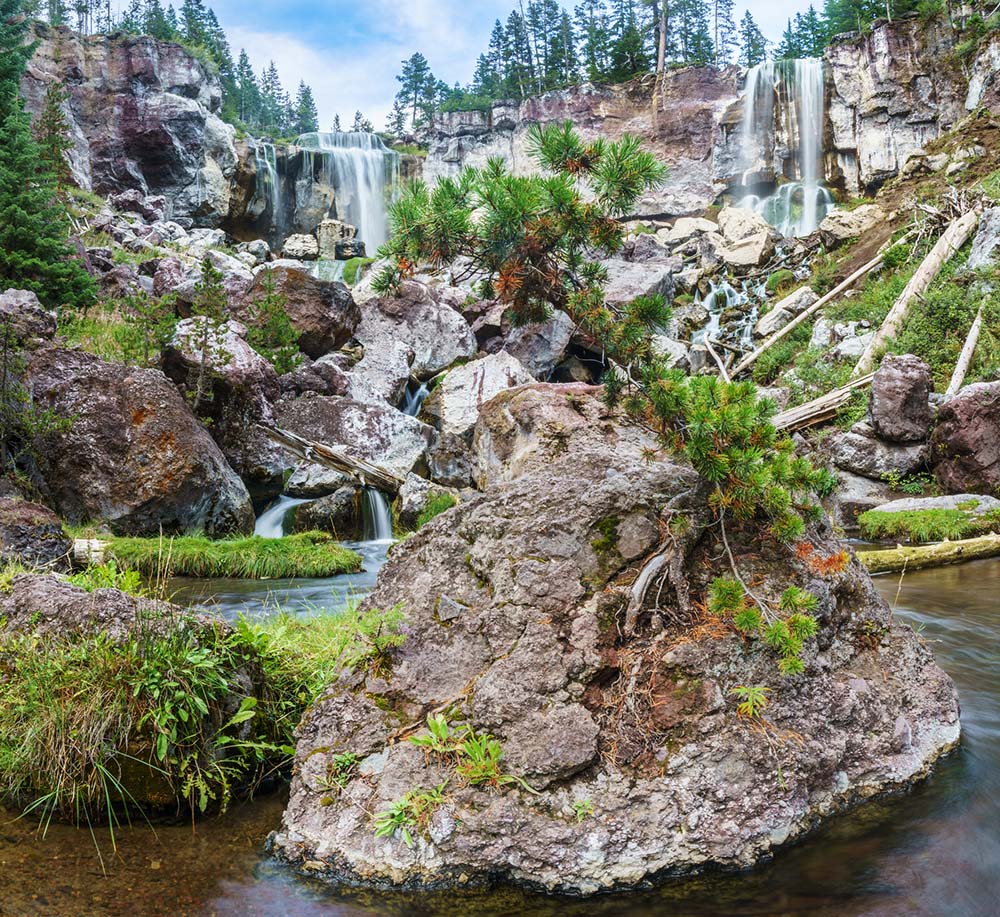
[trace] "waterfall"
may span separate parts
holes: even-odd
[[[400,410],[405,414],[409,416],[415,417],[419,415],[423,403],[430,392],[425,383],[410,382],[407,387],[403,397],[403,401]]]
[[[255,201],[260,201],[262,205],[262,215],[268,211],[272,227],[277,231],[283,215],[279,180],[277,169],[277,156],[274,144],[250,138],[249,142],[254,154],[257,179],[255,190]]]
[[[817,59],[808,58],[759,64],[749,70],[746,78],[740,134],[742,179],[745,192],[738,205],[754,210],[786,236],[803,236],[813,232],[833,205],[831,196],[823,185],[824,83],[823,62]],[[762,197],[748,192],[755,175],[769,171],[775,174],[781,171],[791,172],[784,176],[791,180],[781,185],[772,195]],[[779,133],[787,139],[789,168],[781,170],[775,167],[776,146]]]
[[[744,281],[742,289],[738,289],[725,280],[714,281],[710,282],[710,290],[699,303],[708,311],[708,320],[702,328],[692,334],[692,344],[701,344],[707,339],[715,340],[730,339],[735,345],[748,350],[752,342],[752,331],[756,322],[758,311],[753,294],[750,283]],[[739,311],[740,315],[736,317],[725,315],[732,310]],[[723,322],[725,318],[725,333],[723,333]]]
[[[391,542],[393,537],[391,515],[388,501],[384,493],[372,487],[364,487],[363,517],[363,536],[365,541],[374,542]]]
[[[309,160],[307,166],[315,175],[315,164],[311,158],[318,157],[322,177],[334,189],[336,217],[344,222],[357,227],[359,239],[365,243],[368,254],[372,255],[388,239],[387,206],[399,185],[400,173],[400,156],[385,146],[377,135],[357,132],[315,132],[301,135],[296,142],[306,153]]]
[[[291,510],[300,505],[311,501],[305,499],[295,498],[282,495],[256,521],[254,534],[259,537],[271,539],[284,538],[286,520]]]

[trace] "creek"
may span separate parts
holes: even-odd
[[[655,889],[576,901],[508,889],[491,892],[397,894],[328,887],[298,878],[270,862],[261,852],[266,835],[278,825],[284,800],[277,794],[232,809],[223,817],[182,825],[149,827],[139,823],[119,831],[114,855],[106,837],[101,838],[107,873],[103,874],[88,832],[52,824],[44,840],[30,821],[0,818],[0,915],[239,915],[243,917],[292,917],[425,914],[636,915],[837,915],[947,915],[959,917],[996,913],[1000,888],[1000,668],[1000,559],[920,572],[876,579],[879,589],[900,618],[922,632],[961,692],[964,733],[961,748],[939,763],[932,777],[908,794],[876,801],[831,821],[801,843],[781,852],[772,862],[750,872],[669,881]]]

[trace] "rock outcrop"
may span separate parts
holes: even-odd
[[[162,530],[167,534],[201,531],[213,535],[250,532],[255,520],[248,491],[205,428],[195,418],[177,389],[161,371],[107,363],[85,352],[46,347],[32,353],[27,372],[27,385],[35,404],[67,420],[66,429],[48,433],[38,449],[40,471],[53,506],[70,523],[104,522],[116,533],[155,536]]]
[[[69,569],[72,543],[64,531],[60,519],[49,509],[36,503],[11,496],[0,497],[0,564],[19,563],[30,568],[42,568],[54,571],[65,571]]]
[[[972,493],[994,495],[1000,494],[1000,382],[970,384],[941,406],[932,441],[937,480],[947,494]]]
[[[613,448],[584,455],[566,454],[492,488],[433,521],[392,552],[366,607],[404,606],[406,639],[387,668],[361,675],[345,675],[307,712],[299,728],[294,778],[282,825],[272,842],[280,858],[336,882],[419,887],[508,880],[554,891],[586,893],[642,883],[659,875],[751,866],[832,813],[873,795],[902,788],[920,778],[959,737],[958,704],[953,685],[913,630],[896,622],[860,564],[851,557],[837,572],[815,573],[801,554],[732,531],[733,552],[758,592],[773,601],[792,583],[816,594],[820,635],[807,643],[804,675],[779,679],[773,654],[707,614],[700,604],[711,577],[726,574],[716,527],[711,526],[704,485],[689,467],[667,461],[646,462]],[[405,738],[419,732],[429,710],[497,739],[503,752],[494,786],[461,778],[454,758],[417,747]],[[412,845],[398,832],[376,837],[372,820],[404,797],[436,787],[442,794],[410,828]],[[630,632],[624,610],[638,567],[662,550],[667,558],[662,588],[651,590]],[[766,729],[737,714],[734,687],[773,684]],[[823,558],[843,550],[824,522],[807,533],[813,551]],[[336,792],[330,789],[338,754],[356,754],[358,761]]]
[[[221,89],[217,74],[179,44],[123,34],[81,36],[64,27],[36,27],[40,42],[21,87],[31,113],[40,113],[48,85],[58,80],[70,95],[64,109],[72,144],[68,155],[74,179],[82,188],[106,195],[130,189],[165,197],[169,217],[195,220],[204,225],[217,225],[230,213],[230,184],[236,168],[235,130],[220,119]]]

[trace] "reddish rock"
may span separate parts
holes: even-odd
[[[922,360],[911,354],[899,355],[886,355],[872,383],[870,410],[872,425],[877,435],[883,439],[900,443],[913,443],[927,439],[932,419],[929,398],[933,385],[929,366]]]
[[[1000,382],[970,384],[940,408],[937,425],[933,437],[933,455],[937,463],[935,473],[939,483],[946,493],[974,493],[994,495],[1000,493]]]

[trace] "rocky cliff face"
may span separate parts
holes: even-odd
[[[684,68],[667,74],[659,106],[651,105],[655,80],[649,75],[620,86],[596,87],[590,84],[549,93],[519,103],[499,102],[488,112],[458,112],[442,114],[435,121],[435,132],[422,175],[430,181],[459,172],[465,165],[482,166],[489,157],[502,156],[519,175],[533,170],[526,143],[530,125],[571,120],[586,139],[602,136],[616,138],[627,131],[644,137],[653,151],[670,166],[670,177],[664,188],[646,197],[639,206],[640,214],[674,216],[701,210],[710,205],[724,187],[717,181],[714,160],[715,139],[724,114],[738,98],[736,68],[718,72],[711,68]]]
[[[708,68],[686,68],[667,73],[659,105],[654,103],[654,78],[644,77],[618,87],[581,86],[517,103],[497,103],[490,112],[453,112],[438,117],[423,176],[432,181],[468,166],[482,165],[489,156],[503,156],[519,174],[531,170],[525,143],[530,125],[572,119],[585,136],[618,136],[626,130],[640,135],[671,167],[666,186],[643,202],[638,215],[677,215],[707,208],[727,186],[739,181],[742,161],[739,132],[744,74],[732,67],[720,73]],[[850,194],[876,190],[886,179],[898,173],[910,155],[954,127],[963,115],[981,105],[997,107],[1000,95],[993,85],[1000,70],[1000,41],[983,48],[966,74],[958,65],[953,51],[959,38],[947,21],[927,23],[914,19],[882,24],[865,35],[859,34],[826,49],[826,178]],[[779,124],[775,144],[788,143]]]
[[[80,36],[67,29],[38,26],[39,47],[28,68],[22,87],[29,111],[36,113],[41,110],[48,85],[59,79],[70,95],[64,109],[73,142],[69,157],[75,179],[81,187],[104,195],[135,188],[146,194],[165,195],[172,218],[190,218],[203,225],[217,225],[230,210],[231,184],[237,161],[233,129],[218,117],[222,94],[215,74],[180,45],[137,36]]]

